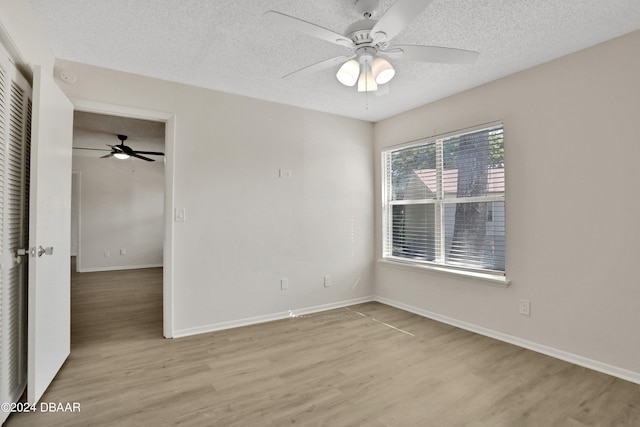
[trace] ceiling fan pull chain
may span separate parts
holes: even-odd
[[[365,90],[365,107],[366,111],[369,111],[369,93],[371,93],[367,90],[366,92]],[[366,83],[365,84],[366,86]]]

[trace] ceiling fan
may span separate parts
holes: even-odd
[[[127,159],[131,157],[139,158],[140,159],[151,162],[156,160],[144,156],[141,154],[164,156],[164,153],[160,152],[146,151],[135,150],[128,146],[124,145],[124,142],[129,138],[125,135],[118,134],[117,137],[120,141],[120,145],[113,145],[107,144],[107,146],[111,147],[111,152],[105,156],[101,156],[101,158],[107,158],[114,157],[118,159]],[[110,151],[105,149],[77,147],[72,148],[87,150]]]
[[[407,26],[411,20],[421,13],[434,0],[397,0],[378,20],[372,19],[378,6],[379,0],[355,0],[356,11],[365,18],[352,23],[345,31],[344,35],[306,21],[272,10],[265,13],[265,17],[274,23],[348,48],[350,53],[318,62],[288,74],[282,77],[302,76],[325,70],[342,63],[335,77],[346,86],[357,86],[358,92],[370,92],[378,90],[378,85],[384,85],[394,77],[396,72],[390,60],[413,61],[436,63],[459,64],[472,63],[478,57],[479,52],[437,46],[390,44],[391,40]]]

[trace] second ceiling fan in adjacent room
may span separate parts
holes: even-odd
[[[101,156],[101,158],[107,158],[114,157],[118,159],[127,159],[132,157],[151,162],[156,161],[144,155],[164,156],[163,152],[135,150],[123,143],[129,138],[126,135],[118,134],[117,137],[121,143],[116,145],[107,144],[107,146],[111,147],[111,152],[105,156]],[[76,149],[103,151],[108,151],[110,150],[103,149],[79,147],[73,147]]]

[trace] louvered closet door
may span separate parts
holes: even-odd
[[[15,402],[24,391],[27,377],[26,284],[27,260],[17,256],[17,249],[26,248],[28,242],[27,228],[28,222],[28,190],[29,161],[31,134],[31,90],[29,85],[10,62],[4,49],[0,49],[0,299],[0,402]],[[9,414],[0,413],[0,422],[4,421]]]

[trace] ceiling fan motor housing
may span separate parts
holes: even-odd
[[[371,30],[377,22],[376,20],[368,19],[363,19],[353,23],[347,27],[345,33],[356,45],[365,44],[369,44],[373,42],[373,38],[371,36]]]
[[[356,52],[358,60],[361,64],[367,63],[371,64],[375,57],[376,57],[377,51],[374,47],[366,46],[356,48]]]

